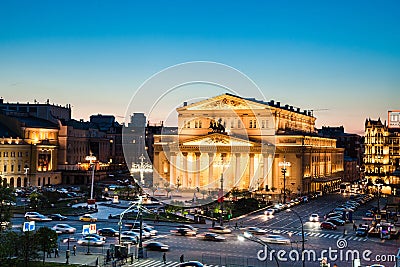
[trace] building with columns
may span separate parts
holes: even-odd
[[[239,189],[252,191],[262,189],[274,194],[281,194],[285,188],[287,192],[296,194],[318,191],[331,191],[339,186],[343,172],[343,148],[337,148],[335,139],[317,136],[315,128],[315,119],[309,111],[302,111],[289,105],[281,106],[279,102],[265,102],[254,99],[241,97],[229,94],[223,94],[206,100],[183,106],[177,109],[178,117],[178,135],[154,135],[154,160],[153,185],[162,185],[168,182],[172,187],[203,190],[223,188],[227,191],[234,187]]]

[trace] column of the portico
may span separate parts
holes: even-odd
[[[200,182],[201,164],[201,153],[197,152],[193,154],[195,154],[195,162],[194,179],[194,186],[196,187],[200,187]]]
[[[170,184],[176,185],[176,153],[171,153],[170,158],[171,156],[170,165]]]
[[[269,154],[268,153],[267,162],[267,183],[270,190],[273,186],[273,155]]]
[[[240,183],[241,175],[241,163],[240,165],[241,158],[241,154],[239,153],[235,153],[235,172],[234,183],[236,187],[240,187]]]
[[[183,188],[187,188],[188,186],[188,178],[189,180],[188,174],[189,176],[188,167],[188,163],[187,165],[188,159],[188,153],[186,152],[182,152],[183,158],[183,163],[182,176],[181,181],[182,179],[182,186]]]
[[[254,180],[254,154],[252,153],[250,153],[249,168],[249,188],[254,186],[255,181]]]
[[[211,188],[212,187],[211,183],[213,182],[213,165],[214,153],[208,153],[209,160],[208,165],[209,170],[208,175],[208,180],[206,184],[207,184],[207,188]]]

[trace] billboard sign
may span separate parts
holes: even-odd
[[[388,111],[388,128],[400,128],[400,110],[396,110],[394,111]]]

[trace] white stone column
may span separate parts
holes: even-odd
[[[170,165],[170,182],[171,186],[176,184],[176,153],[171,153],[170,158],[171,156]]]
[[[241,175],[241,154],[239,153],[235,153],[235,169],[234,184],[236,187],[240,187],[240,183]]]
[[[188,163],[188,153],[186,152],[182,152],[183,158],[183,165],[182,180],[182,186],[183,188],[187,188],[188,186],[188,181],[189,177],[188,166],[187,161]]]
[[[248,184],[249,188],[250,188],[254,186],[254,154],[252,153],[250,153],[249,168],[249,186]]]
[[[196,187],[200,187],[200,182],[201,164],[201,153],[197,152],[195,154],[195,170],[194,175],[195,177],[194,182],[194,186]]]
[[[208,153],[209,160],[208,165],[209,171],[208,175],[207,188],[211,188],[212,187],[211,182],[213,182],[213,163],[214,153]]]

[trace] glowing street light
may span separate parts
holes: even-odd
[[[90,162],[90,166],[92,167],[92,176],[91,187],[90,200],[90,204],[94,204],[93,194],[94,182],[94,178],[95,166],[94,162],[98,159],[96,157],[91,154],[90,156],[86,156],[85,159]]]
[[[140,154],[142,155],[138,158],[141,160],[140,163],[132,163],[131,173],[140,173],[140,181],[141,185],[144,185],[144,173],[152,173],[153,171],[153,165],[146,162],[144,162],[145,158],[143,154]]]

